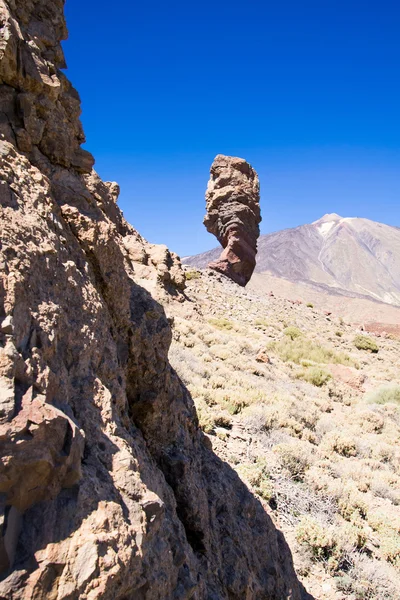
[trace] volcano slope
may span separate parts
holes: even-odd
[[[203,431],[207,434],[215,452],[236,470],[285,534],[294,557],[295,567],[307,590],[318,600],[400,599],[400,340],[388,334],[366,334],[340,317],[331,315],[307,302],[293,301],[238,287],[226,278],[210,270],[198,271],[188,266],[186,296],[189,301],[168,307],[168,313],[174,320],[170,360],[192,394]]]
[[[255,272],[248,286],[258,292],[274,291],[277,296],[306,300],[339,316],[344,314],[353,324],[360,324],[372,331],[384,331],[400,334],[400,228],[361,218],[343,218],[336,214],[328,214],[313,223],[260,236],[258,243],[257,263]],[[218,256],[218,248],[198,255],[184,258],[182,262],[195,268],[203,268]]]
[[[140,599],[268,600],[300,599],[301,591],[285,540],[263,508],[231,467],[213,452],[209,438],[201,431],[190,394],[167,361],[172,329],[161,305],[183,300],[184,278],[178,258],[165,248],[149,245],[123,218],[117,206],[118,185],[102,181],[92,168],[94,159],[80,147],[84,139],[80,120],[80,98],[60,69],[65,66],[60,41],[66,37],[62,0],[0,0],[0,172],[0,598],[9,600]]]

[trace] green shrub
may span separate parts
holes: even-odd
[[[353,342],[356,348],[361,350],[365,350],[373,353],[377,353],[379,350],[379,348],[375,341],[371,338],[367,336],[360,334],[355,337]]]
[[[192,270],[194,271],[186,271],[185,274],[185,279],[188,281],[194,279],[198,279],[201,277],[201,273],[198,271]]]
[[[286,327],[283,331],[284,334],[289,337],[292,341],[302,336],[303,335],[300,329],[296,327],[292,326],[288,326],[290,327]]]
[[[297,541],[301,544],[308,546],[315,561],[322,561],[327,566],[328,570],[334,573],[347,564],[349,555],[354,550],[363,548],[366,542],[366,537],[363,530],[351,524],[346,524],[340,527],[320,523],[311,517],[303,517],[297,529],[296,534]]]
[[[298,378],[303,380],[317,387],[321,387],[331,379],[332,375],[320,367],[313,366],[305,369],[297,375]]]
[[[281,443],[274,446],[273,450],[277,455],[281,464],[289,473],[293,480],[298,481],[302,481],[306,470],[310,467],[311,455],[300,443]]]
[[[337,337],[341,337],[343,336],[343,332],[339,330],[338,329],[335,333],[335,334]]]
[[[309,308],[314,308],[314,305],[313,304],[309,302],[306,306]]]
[[[209,324],[210,324],[219,329],[228,331],[233,329],[233,324],[228,320],[224,318],[213,318],[208,320]]]
[[[303,337],[295,339],[283,339],[276,342],[272,342],[268,347],[269,350],[277,353],[284,362],[293,362],[297,364],[303,364],[303,361],[310,361],[315,364],[329,364],[327,363],[341,364],[353,366],[355,364],[348,355],[342,352],[338,353],[332,350],[325,348],[319,344],[314,343],[303,336]]]
[[[236,469],[240,477],[248,481],[258,495],[268,502],[274,495],[274,485],[270,478],[267,466],[265,461],[259,459],[254,463],[242,463]]]
[[[400,386],[395,384],[383,386],[369,393],[366,397],[367,402],[372,403],[379,404],[394,403],[400,405]]]
[[[257,318],[254,323],[255,327],[259,329],[265,330],[269,325],[269,322],[264,318]]]

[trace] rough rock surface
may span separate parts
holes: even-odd
[[[84,138],[79,120],[79,96],[59,69],[64,64],[60,41],[66,34],[62,0],[0,0],[0,138],[0,405],[0,598],[11,600],[133,599],[138,600],[300,599],[300,591],[286,544],[259,503],[228,465],[217,458],[200,429],[190,395],[167,361],[172,332],[160,302],[183,300],[184,277],[178,258],[163,247],[149,245],[123,218],[117,206],[118,185],[101,181],[93,169],[93,158],[79,147]]]
[[[208,265],[212,269],[224,274],[240,285],[245,286],[250,279],[256,265],[257,241],[260,234],[259,225],[261,219],[259,202],[260,198],[258,176],[254,169],[242,158],[217,155],[210,169],[211,174],[206,193],[206,207],[207,213],[204,219],[204,224],[209,232],[215,235],[224,249],[220,257]]]

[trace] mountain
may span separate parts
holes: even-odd
[[[262,274],[267,274],[296,283],[301,283],[331,294],[373,299],[400,307],[400,228],[361,218],[344,218],[334,213],[326,215],[313,223],[261,236],[259,239],[256,272]],[[203,268],[220,254],[220,248],[182,260],[185,264]]]

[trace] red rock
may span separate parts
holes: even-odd
[[[352,388],[359,391],[364,391],[364,385],[366,381],[366,376],[360,373],[357,369],[343,365],[337,364],[329,364],[328,368],[334,378],[334,379],[338,380]]]
[[[204,219],[204,224],[209,232],[216,236],[224,249],[219,259],[210,263],[209,267],[227,276],[241,286],[245,286],[251,278],[256,264],[257,242],[260,233],[259,226],[261,219],[259,201],[259,180],[256,172],[244,159],[219,155],[215,158],[210,171],[211,175],[206,193],[206,205],[207,213]]]
[[[269,364],[271,364],[271,361],[269,357],[264,349],[261,349],[257,355],[256,360],[258,362]]]

